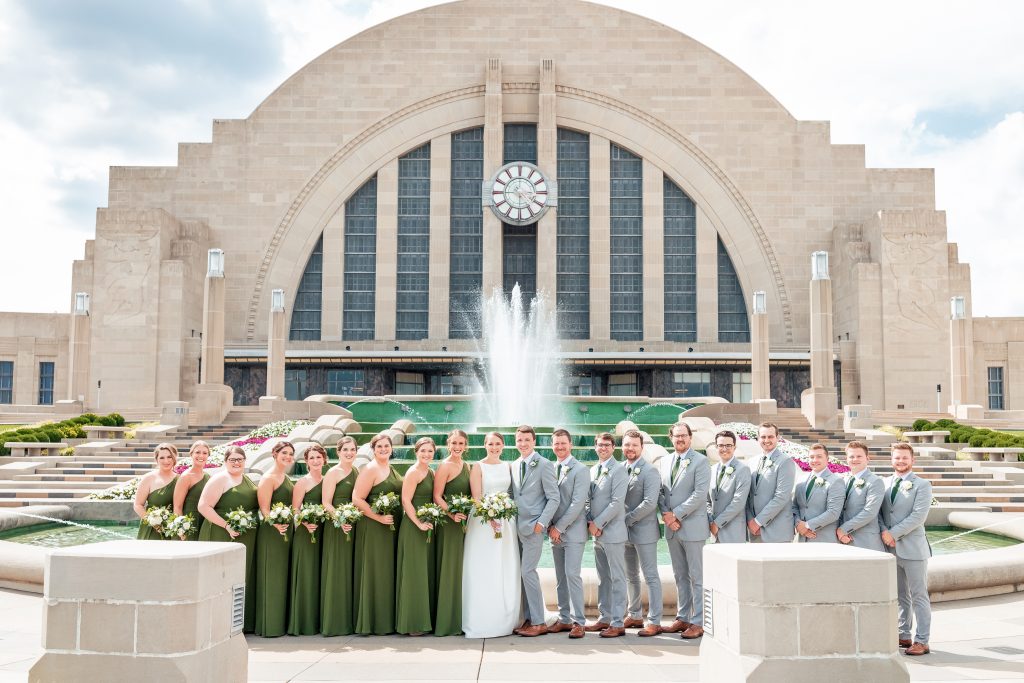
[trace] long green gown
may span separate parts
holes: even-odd
[[[320,633],[320,584],[322,536],[323,524],[318,525],[316,532],[312,534],[300,523],[293,537],[292,550],[292,567],[290,585],[288,633],[292,635],[313,635]],[[321,504],[322,499],[322,481],[305,493],[303,503]]]
[[[353,613],[353,588],[354,554],[356,529],[351,530],[347,538],[342,529],[334,527],[333,523],[327,523],[323,532],[323,540],[321,568],[321,633],[325,636],[350,635],[354,632]],[[332,505],[336,508],[351,502],[358,471],[354,466],[350,473],[337,483],[332,501]]]
[[[147,498],[145,506],[147,510],[152,507],[159,507],[164,506],[171,507],[173,502],[173,492],[177,479],[175,475],[168,484],[156,490],[152,490]],[[140,525],[137,537],[138,540],[168,540],[162,533],[155,530],[147,524],[143,523]]]
[[[204,472],[203,477],[190,488],[186,495],[182,508],[182,512],[186,515],[191,513],[196,526],[196,531],[185,540],[197,540],[205,519],[198,511],[198,505],[202,492],[210,477],[209,472]]]
[[[257,541],[257,530],[253,529],[239,535],[236,539],[232,539],[224,527],[209,523],[204,523],[199,536],[199,541],[234,542],[243,544],[246,552],[245,597],[243,631],[249,633],[253,632],[255,624],[255,549]],[[258,512],[257,491],[256,485],[244,474],[242,481],[236,486],[225,491],[214,506],[215,512],[223,518],[231,511],[240,507],[257,517]]]
[[[384,635],[395,632],[395,557],[397,533],[388,526],[365,517],[357,523],[354,582],[354,595],[355,633],[368,634]],[[371,506],[376,496],[382,492],[392,492],[400,496],[402,480],[394,467],[390,467],[388,476],[383,481],[371,488],[366,500]],[[396,530],[401,520],[400,507],[394,514]]]
[[[437,583],[435,557],[437,542],[435,535],[431,533],[431,542],[428,544],[428,532],[419,529],[411,517],[406,516],[402,520],[398,542],[397,561],[396,614],[396,629],[398,633],[424,633],[433,630],[433,614],[437,596]],[[426,477],[416,486],[412,499],[413,509],[432,501],[434,474],[429,470]]]
[[[434,622],[434,636],[456,635],[462,633],[462,574],[465,533],[463,524],[453,522],[449,519],[436,533],[437,599],[436,616]],[[454,495],[471,495],[469,465],[464,463],[462,471],[446,483],[444,491],[445,500]]]
[[[275,527],[262,521],[257,531],[255,601],[256,607],[255,634],[266,637],[277,637],[285,634],[288,620],[289,577],[291,539],[293,535],[291,528],[282,536]],[[271,506],[279,502],[291,507],[292,500],[293,483],[286,475],[281,484],[274,490],[271,500]]]

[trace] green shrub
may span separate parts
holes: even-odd
[[[108,416],[101,416],[96,420],[97,424],[104,426],[111,427],[116,426],[114,419]]]
[[[968,441],[969,445],[973,448],[978,448],[983,446],[987,438],[985,435],[978,433],[973,434]]]
[[[958,426],[958,423],[954,420],[945,418],[937,420],[934,424],[942,430],[948,430],[954,426]]]
[[[31,434],[28,434],[19,439],[20,442],[35,443],[39,441],[37,437]]]
[[[122,427],[125,425],[125,418],[118,413],[112,413],[107,416],[115,421],[113,426]]]
[[[89,424],[90,419],[84,415],[70,419],[69,421],[79,425]]]
[[[51,428],[45,428],[47,429],[41,430],[47,441],[51,443],[56,443],[61,441],[63,437],[59,429]]]
[[[926,431],[926,427],[929,423],[929,421],[923,418],[919,418],[912,423],[912,429],[909,431]]]

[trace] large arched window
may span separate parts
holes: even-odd
[[[482,253],[483,216],[480,195],[483,178],[483,127],[478,127],[454,133],[451,137],[451,161],[449,277],[449,336],[453,339],[479,338],[480,333],[479,299],[482,285],[483,258]]]
[[[610,317],[611,339],[617,341],[638,341],[643,339],[643,231],[642,158],[612,143],[610,157],[610,265]]]
[[[696,247],[696,212],[694,201],[666,176],[663,183],[664,230],[664,337],[666,341],[690,342],[697,340],[697,270]]]
[[[718,243],[718,298],[719,342],[739,342],[748,343],[750,339],[749,323],[745,301],[738,277],[730,257],[720,237]]]
[[[430,144],[428,143],[399,158],[398,170],[396,321],[396,339],[405,340],[427,339],[428,328],[430,217]]]
[[[560,128],[557,131],[557,172],[559,199],[556,222],[557,237],[556,262],[556,294],[558,334],[560,338],[586,340],[590,334],[589,310],[590,306],[589,274],[590,252],[590,173],[589,165],[590,139],[588,134]]]
[[[321,320],[323,277],[323,236],[321,235],[308,260],[295,297],[291,321],[290,340],[312,340],[319,341],[321,337]]]
[[[345,204],[344,229],[344,274],[343,297],[343,320],[342,339],[347,340],[373,340],[375,330],[377,181],[375,175],[355,192]]]

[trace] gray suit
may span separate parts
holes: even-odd
[[[798,535],[799,542],[837,543],[836,528],[843,507],[845,496],[845,481],[826,468],[819,474],[808,473],[797,485],[793,497],[792,510],[794,525],[799,521],[804,521],[810,529],[817,534],[813,540]],[[809,497],[807,493],[808,483],[812,481]]]
[[[662,459],[661,473],[662,489],[659,501],[659,507],[662,514],[671,511],[681,523],[681,527],[677,532],[665,527],[665,534],[669,549],[678,595],[676,620],[703,625],[703,549],[710,535],[709,523],[706,509],[710,487],[711,469],[707,457],[690,449],[682,454],[674,453]],[[682,464],[678,467],[674,479],[672,474],[677,457]]]
[[[569,455],[562,463],[556,463],[555,468],[558,477],[559,503],[551,524],[561,535],[559,543],[552,543],[552,552],[556,576],[556,588],[560,622],[585,624],[583,583],[581,570],[584,546],[588,537],[585,511],[590,487],[590,477],[588,469]]]
[[[889,552],[893,552],[897,559],[897,578],[899,613],[899,638],[910,639],[912,623],[911,612],[916,623],[916,634],[912,640],[928,645],[930,634],[931,611],[927,583],[927,565],[931,552],[924,526],[932,500],[932,488],[931,483],[911,472],[900,484],[899,488],[893,493],[894,475],[886,478],[880,518],[881,530],[888,530],[896,540],[895,548],[885,547]]]
[[[885,485],[882,479],[866,468],[859,477],[852,476],[846,487],[847,494],[838,529],[852,538],[851,546],[879,551],[886,551],[880,537],[879,516],[882,503],[885,493]]]
[[[625,548],[625,556],[627,583],[627,613],[631,619],[640,619],[642,609],[640,575],[641,570],[648,589],[649,604],[647,623],[660,625],[663,606],[663,597],[657,562],[657,544],[661,534],[657,514],[658,503],[661,487],[661,479],[656,467],[639,458],[634,465],[625,464],[628,480],[625,498],[625,521],[628,539]]]
[[[746,515],[746,507],[751,481],[751,474],[748,466],[734,456],[727,464],[717,463],[712,469],[711,487],[709,491],[709,521],[714,522],[719,528],[716,539],[718,543],[743,543],[747,542]],[[722,471],[732,466],[732,474]]]
[[[546,530],[559,504],[559,495],[553,464],[533,451],[525,460],[525,477],[521,468],[522,458],[512,463],[513,495],[518,508],[517,528],[521,550],[521,574],[527,615],[532,624],[545,624],[544,597],[536,568],[541,554],[544,534],[535,532],[534,527],[538,524]]]
[[[747,520],[754,520],[762,527],[759,535],[755,536],[751,534],[748,539],[752,542],[764,542],[785,543],[792,542],[795,534],[794,523],[791,510],[792,496],[797,466],[790,457],[776,449],[769,454],[760,456],[754,463],[751,470],[752,481],[747,506]]]
[[[624,501],[628,482],[625,468],[612,457],[604,462],[594,465],[591,469],[590,499],[588,517],[601,531],[601,535],[595,538],[595,563],[599,578],[598,598],[599,620],[613,627],[622,627],[626,608],[626,577],[624,548],[627,538]]]

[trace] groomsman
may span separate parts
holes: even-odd
[[[637,635],[641,637],[655,636],[662,632],[661,621],[663,605],[663,596],[657,561],[657,546],[660,535],[657,510],[661,487],[661,479],[656,467],[648,463],[641,457],[643,448],[642,436],[638,430],[628,430],[622,438],[622,449],[625,461],[628,482],[625,497],[625,520],[628,540],[625,546],[625,558],[627,582],[627,618],[624,622],[624,628],[640,628]],[[642,606],[640,574],[641,570],[648,589],[649,604],[646,627],[642,618]],[[598,435],[597,448],[611,449],[614,445],[611,435]],[[607,437],[607,441],[601,441],[603,436]]]
[[[669,432],[675,451],[670,457],[662,459],[662,488],[659,505],[665,525],[665,533],[678,594],[676,620],[663,630],[671,633],[680,632],[683,639],[694,639],[703,636],[703,564],[702,551],[710,533],[706,507],[710,486],[710,467],[707,457],[691,449],[692,433],[688,424],[680,422],[673,425]]]
[[[613,448],[602,447],[596,449],[600,461],[591,468],[590,500],[588,513],[589,531],[595,540],[595,563],[599,579],[598,598],[599,617],[597,622],[586,627],[586,631],[600,631],[600,637],[605,638],[619,637],[625,634],[623,619],[626,609],[626,586],[624,548],[627,538],[624,502],[628,482],[625,468],[613,457]]]
[[[835,534],[838,521],[845,499],[845,480],[828,470],[828,453],[824,445],[816,443],[811,446],[808,458],[811,470],[797,485],[793,495],[792,511],[799,542],[815,542],[836,543],[837,539]]]
[[[554,464],[535,452],[536,432],[531,426],[521,425],[515,432],[516,445],[521,457],[512,463],[513,483],[513,496],[518,508],[517,529],[521,552],[521,572],[526,620],[514,633],[528,637],[540,636],[549,632],[545,623],[545,605],[537,568],[542,549],[543,536],[558,506],[559,496]]]
[[[867,467],[870,459],[867,446],[859,441],[851,441],[846,447],[846,461],[851,470],[845,486],[846,494],[845,503],[836,534],[840,543],[878,551],[884,551],[879,524],[879,513],[885,493],[885,483]]]
[[[572,443],[570,433],[564,429],[557,429],[552,432],[552,448],[556,456],[555,471],[559,494],[559,503],[548,531],[552,544],[552,552],[556,577],[556,589],[559,614],[557,622],[548,629],[551,634],[569,630],[569,638],[583,638],[585,622],[582,565],[583,552],[587,537],[586,507],[590,486],[589,470],[571,455]]]
[[[720,460],[712,469],[711,488],[709,492],[709,509],[710,531],[718,543],[744,543],[747,539],[746,519],[745,512],[751,481],[750,469],[740,459],[735,457],[737,438],[733,431],[723,430],[715,436],[717,450]]]
[[[797,467],[791,458],[777,449],[779,438],[778,427],[771,423],[763,423],[759,426],[758,439],[762,452],[752,473],[752,481],[746,512],[749,541],[754,542],[788,543],[793,541],[795,529],[791,508],[793,490]]]
[[[913,473],[914,453],[912,446],[904,441],[892,444],[891,459],[894,474],[886,479],[880,519],[882,541],[889,551],[895,554],[897,563],[898,614],[899,618],[899,647],[906,647],[906,655],[916,656],[929,653],[931,610],[927,584],[927,565],[931,552],[924,526],[932,499],[931,483]],[[916,626],[916,632],[911,640],[912,626]]]

